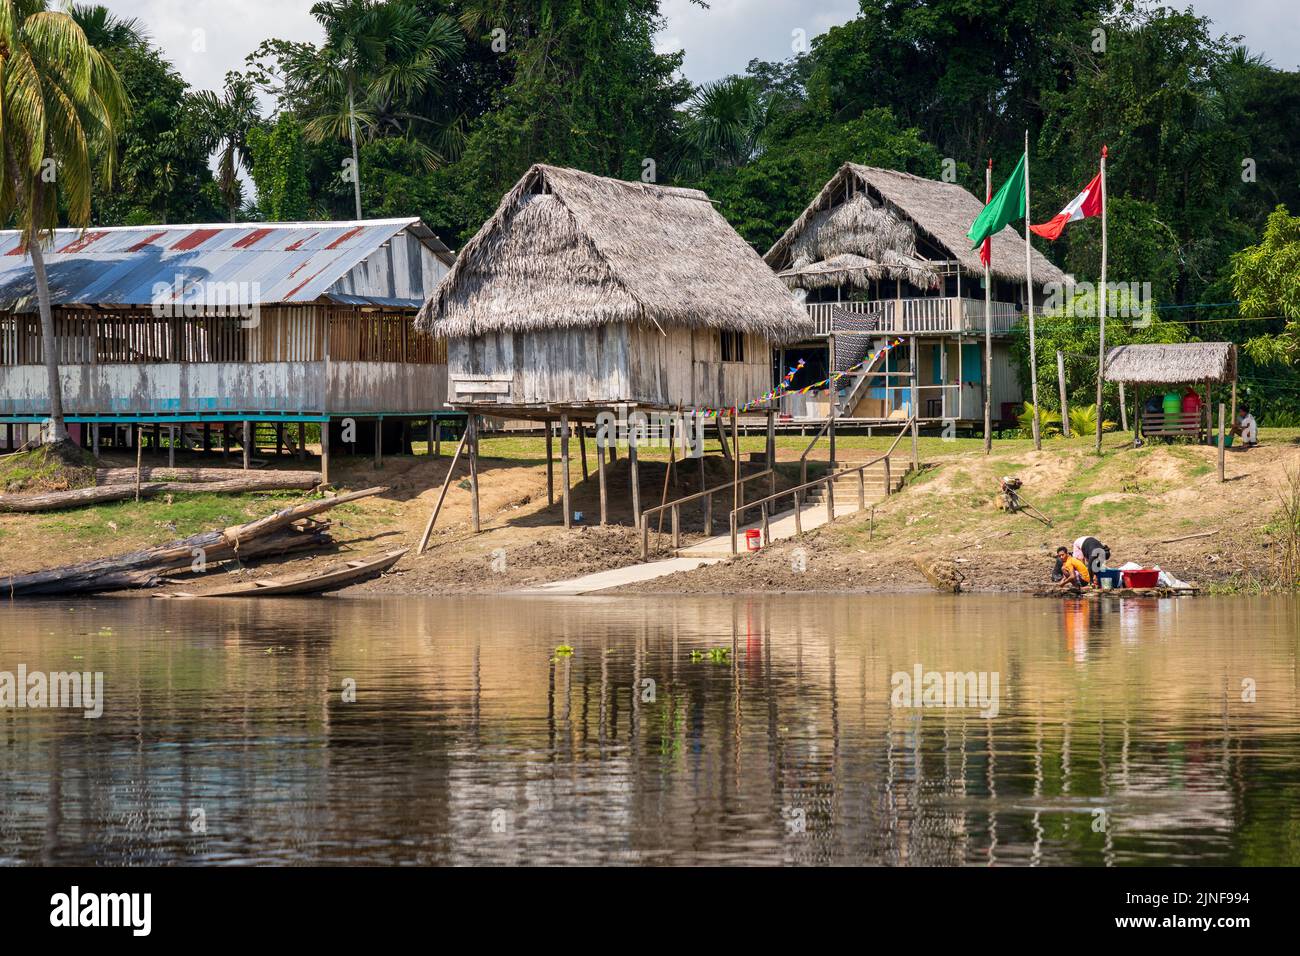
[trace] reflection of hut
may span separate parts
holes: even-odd
[[[778,364],[804,358],[811,381],[854,366],[873,353],[880,355],[873,365],[844,378],[834,396],[785,395],[782,409],[795,417],[820,417],[824,399],[834,399],[838,417],[866,421],[904,419],[915,413],[924,422],[952,421],[966,428],[982,423],[985,393],[983,265],[965,234],[985,204],[961,186],[895,171],[849,163],[842,166],[764,257],[791,290],[802,290],[814,331],[787,349]],[[1009,344],[1024,307],[1026,284],[1024,239],[1008,226],[992,238],[990,321],[993,372],[989,395],[996,419],[1011,420],[1023,395]],[[1036,301],[1042,299],[1045,284],[1064,282],[1064,275],[1035,249],[1031,254]],[[902,347],[882,352],[880,347],[896,338],[905,339]]]
[[[563,442],[572,423],[594,422],[605,411],[624,419],[633,411],[687,412],[743,406],[771,389],[771,344],[810,331],[811,325],[788,291],[700,191],[611,179],[569,169],[537,165],[528,170],[470,242],[419,314],[417,328],[448,339],[450,403],[461,410],[507,418],[560,421]]]
[[[1109,349],[1106,357],[1105,380],[1134,388],[1133,423],[1135,441],[1142,435],[1153,437],[1190,437],[1208,442],[1212,430],[1213,386],[1231,386],[1230,413],[1236,410],[1237,352],[1235,344],[1224,342],[1192,342],[1188,343],[1123,345]],[[1175,412],[1158,399],[1157,392],[1149,410],[1142,405],[1141,390],[1143,386],[1179,396],[1179,410]],[[1186,387],[1196,400],[1181,401],[1180,387]],[[1203,389],[1203,400],[1194,391],[1199,387]]]

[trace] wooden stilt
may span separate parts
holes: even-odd
[[[177,439],[177,430],[175,425],[168,425],[168,467],[175,467],[175,450]]]
[[[577,426],[582,464],[582,473],[584,482],[589,479],[589,472],[585,440],[585,425],[580,421]]]
[[[300,421],[297,426],[297,458],[304,461],[306,454],[305,448],[306,444],[306,423]]]
[[[100,456],[100,427],[98,423],[92,423],[91,429],[92,454],[97,460]]]
[[[229,423],[223,423],[221,427],[222,429],[222,455],[223,463],[228,461],[229,457],[230,435],[230,427]]]
[[[417,549],[417,555],[422,553],[426,550],[429,540],[447,493],[457,462],[466,448],[470,433],[468,429],[463,435],[449,466],[442,485],[437,502],[426,525]]]
[[[374,470],[382,470],[383,466],[383,419],[376,419],[375,423],[374,434],[373,465]]]
[[[137,453],[136,468],[135,491],[135,500],[138,504],[141,494],[142,456],[144,441],[143,426],[139,426],[136,437],[136,447]]]
[[[1121,420],[1121,431],[1128,431],[1128,416],[1126,398],[1125,383],[1119,382],[1119,404]]]
[[[553,443],[553,430],[551,420],[545,421],[546,441],[547,473],[547,490],[548,506],[553,506],[555,501],[554,496],[554,466]]]
[[[768,409],[767,414],[767,441],[766,452],[767,468],[772,472],[769,476],[769,495],[776,494],[776,474],[775,470],[776,460],[775,409]]]
[[[725,460],[730,461],[732,458],[732,452],[728,445],[726,434],[725,420],[723,416],[720,412],[716,417],[716,423],[718,438],[722,454]]]
[[[330,485],[330,423],[326,421],[320,424],[321,434],[321,460],[320,479],[322,485]]]
[[[160,455],[162,451],[161,424],[156,422],[153,426],[153,451],[155,455]]]
[[[738,412],[733,409],[732,416],[732,444],[733,454],[732,458],[733,468],[733,509],[741,507],[743,503],[743,487],[740,482],[740,450]]]
[[[638,450],[637,445],[637,431],[635,427],[630,427],[628,431],[628,439],[629,479],[634,523],[634,527],[640,528],[641,523]]]
[[[202,426],[202,450],[205,456],[211,451],[211,424],[206,422]]]
[[[596,446],[596,456],[600,506],[600,526],[606,526],[608,518],[607,505],[606,452],[602,442],[600,430],[598,429],[595,436]]]
[[[478,534],[481,530],[478,472],[478,426],[477,415],[471,413],[467,420],[467,432],[470,437],[470,460],[471,507],[472,527],[474,532]]]
[[[562,503],[564,511],[564,527],[567,529],[571,527],[572,520],[570,479],[570,453],[569,448],[570,428],[568,414],[562,414],[560,418],[560,445],[562,481]]]
[[[242,438],[243,464],[242,466],[245,471],[251,467],[252,424],[246,420],[242,424],[243,431]]]
[[[1140,439],[1140,429],[1143,411],[1141,401],[1141,395],[1140,386],[1135,386],[1135,400],[1133,422],[1133,439],[1135,448]]]
[[[283,457],[284,447],[284,426],[282,422],[277,422],[275,425],[275,439],[276,443],[275,450],[275,456],[277,459]]]

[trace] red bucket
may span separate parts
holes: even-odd
[[[1157,586],[1159,577],[1159,571],[1152,569],[1142,569],[1144,570],[1122,571],[1124,587],[1129,588],[1153,588]]]
[[[745,531],[745,537],[746,549],[750,551],[756,551],[762,548],[761,533],[760,529],[749,529]]]

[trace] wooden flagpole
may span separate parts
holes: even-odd
[[[1107,226],[1106,162],[1108,150],[1103,144],[1100,163],[1100,174],[1102,234],[1100,281],[1098,291],[1099,345],[1099,356],[1096,389],[1096,420],[1095,453],[1100,455],[1102,450],[1102,424],[1104,416],[1102,410],[1105,352],[1105,326],[1107,305],[1106,282],[1108,249]]]
[[[1026,301],[1029,335],[1029,362],[1031,378],[1031,399],[1034,409],[1032,424],[1032,434],[1036,450],[1041,450],[1041,412],[1039,407],[1036,352],[1036,344],[1034,310],[1034,289],[1032,275],[1030,232],[1030,183],[1029,160],[1029,133],[1027,128],[1025,134],[1025,196],[1024,223],[1027,295]]]
[[[991,397],[992,359],[991,312],[991,276],[990,272],[991,254],[991,241],[988,255],[984,265],[984,280],[985,302],[984,314],[985,336],[985,369],[983,386],[984,394],[984,452],[990,455],[992,444]],[[986,170],[986,204],[992,200],[991,179],[992,161],[990,157]]]

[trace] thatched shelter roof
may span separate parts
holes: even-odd
[[[700,191],[612,179],[570,169],[535,164],[503,198],[497,210],[462,250],[455,264],[417,316],[417,328],[451,337],[467,337],[487,332],[530,331],[625,322],[732,330],[786,340],[811,334],[812,324],[793,296]]]
[[[889,231],[889,239],[898,240],[892,221],[901,221],[939,247],[967,273],[982,276],[983,267],[966,234],[985,204],[959,184],[931,180],[897,171],[846,163],[836,172],[811,203],[764,257],[771,267],[783,272],[794,266],[809,229],[816,235],[825,231],[821,224],[829,218],[846,226],[856,223],[859,227],[837,229],[841,244],[837,247],[827,241],[815,240],[823,259],[839,253],[854,253],[878,259],[861,245],[878,241],[866,234],[873,222],[860,212],[839,216],[834,212],[837,205],[860,207],[859,196],[881,211],[874,220]],[[1009,226],[992,237],[992,274],[1010,281],[1026,281],[1024,236]],[[1065,275],[1035,248],[1031,254],[1035,285],[1051,282],[1064,282]],[[896,250],[907,255],[907,249]]]
[[[1112,348],[1107,351],[1105,377],[1108,381],[1137,385],[1172,385],[1210,382],[1216,384],[1231,383],[1237,378],[1237,349],[1232,342],[1192,342],[1190,343],[1125,345]]]
[[[840,253],[824,260],[801,264],[778,274],[789,288],[808,290],[846,285],[866,290],[872,281],[887,278],[902,278],[921,288],[936,288],[940,282],[940,275],[923,260],[916,258],[907,259],[897,252],[890,252],[885,262],[851,253]]]

